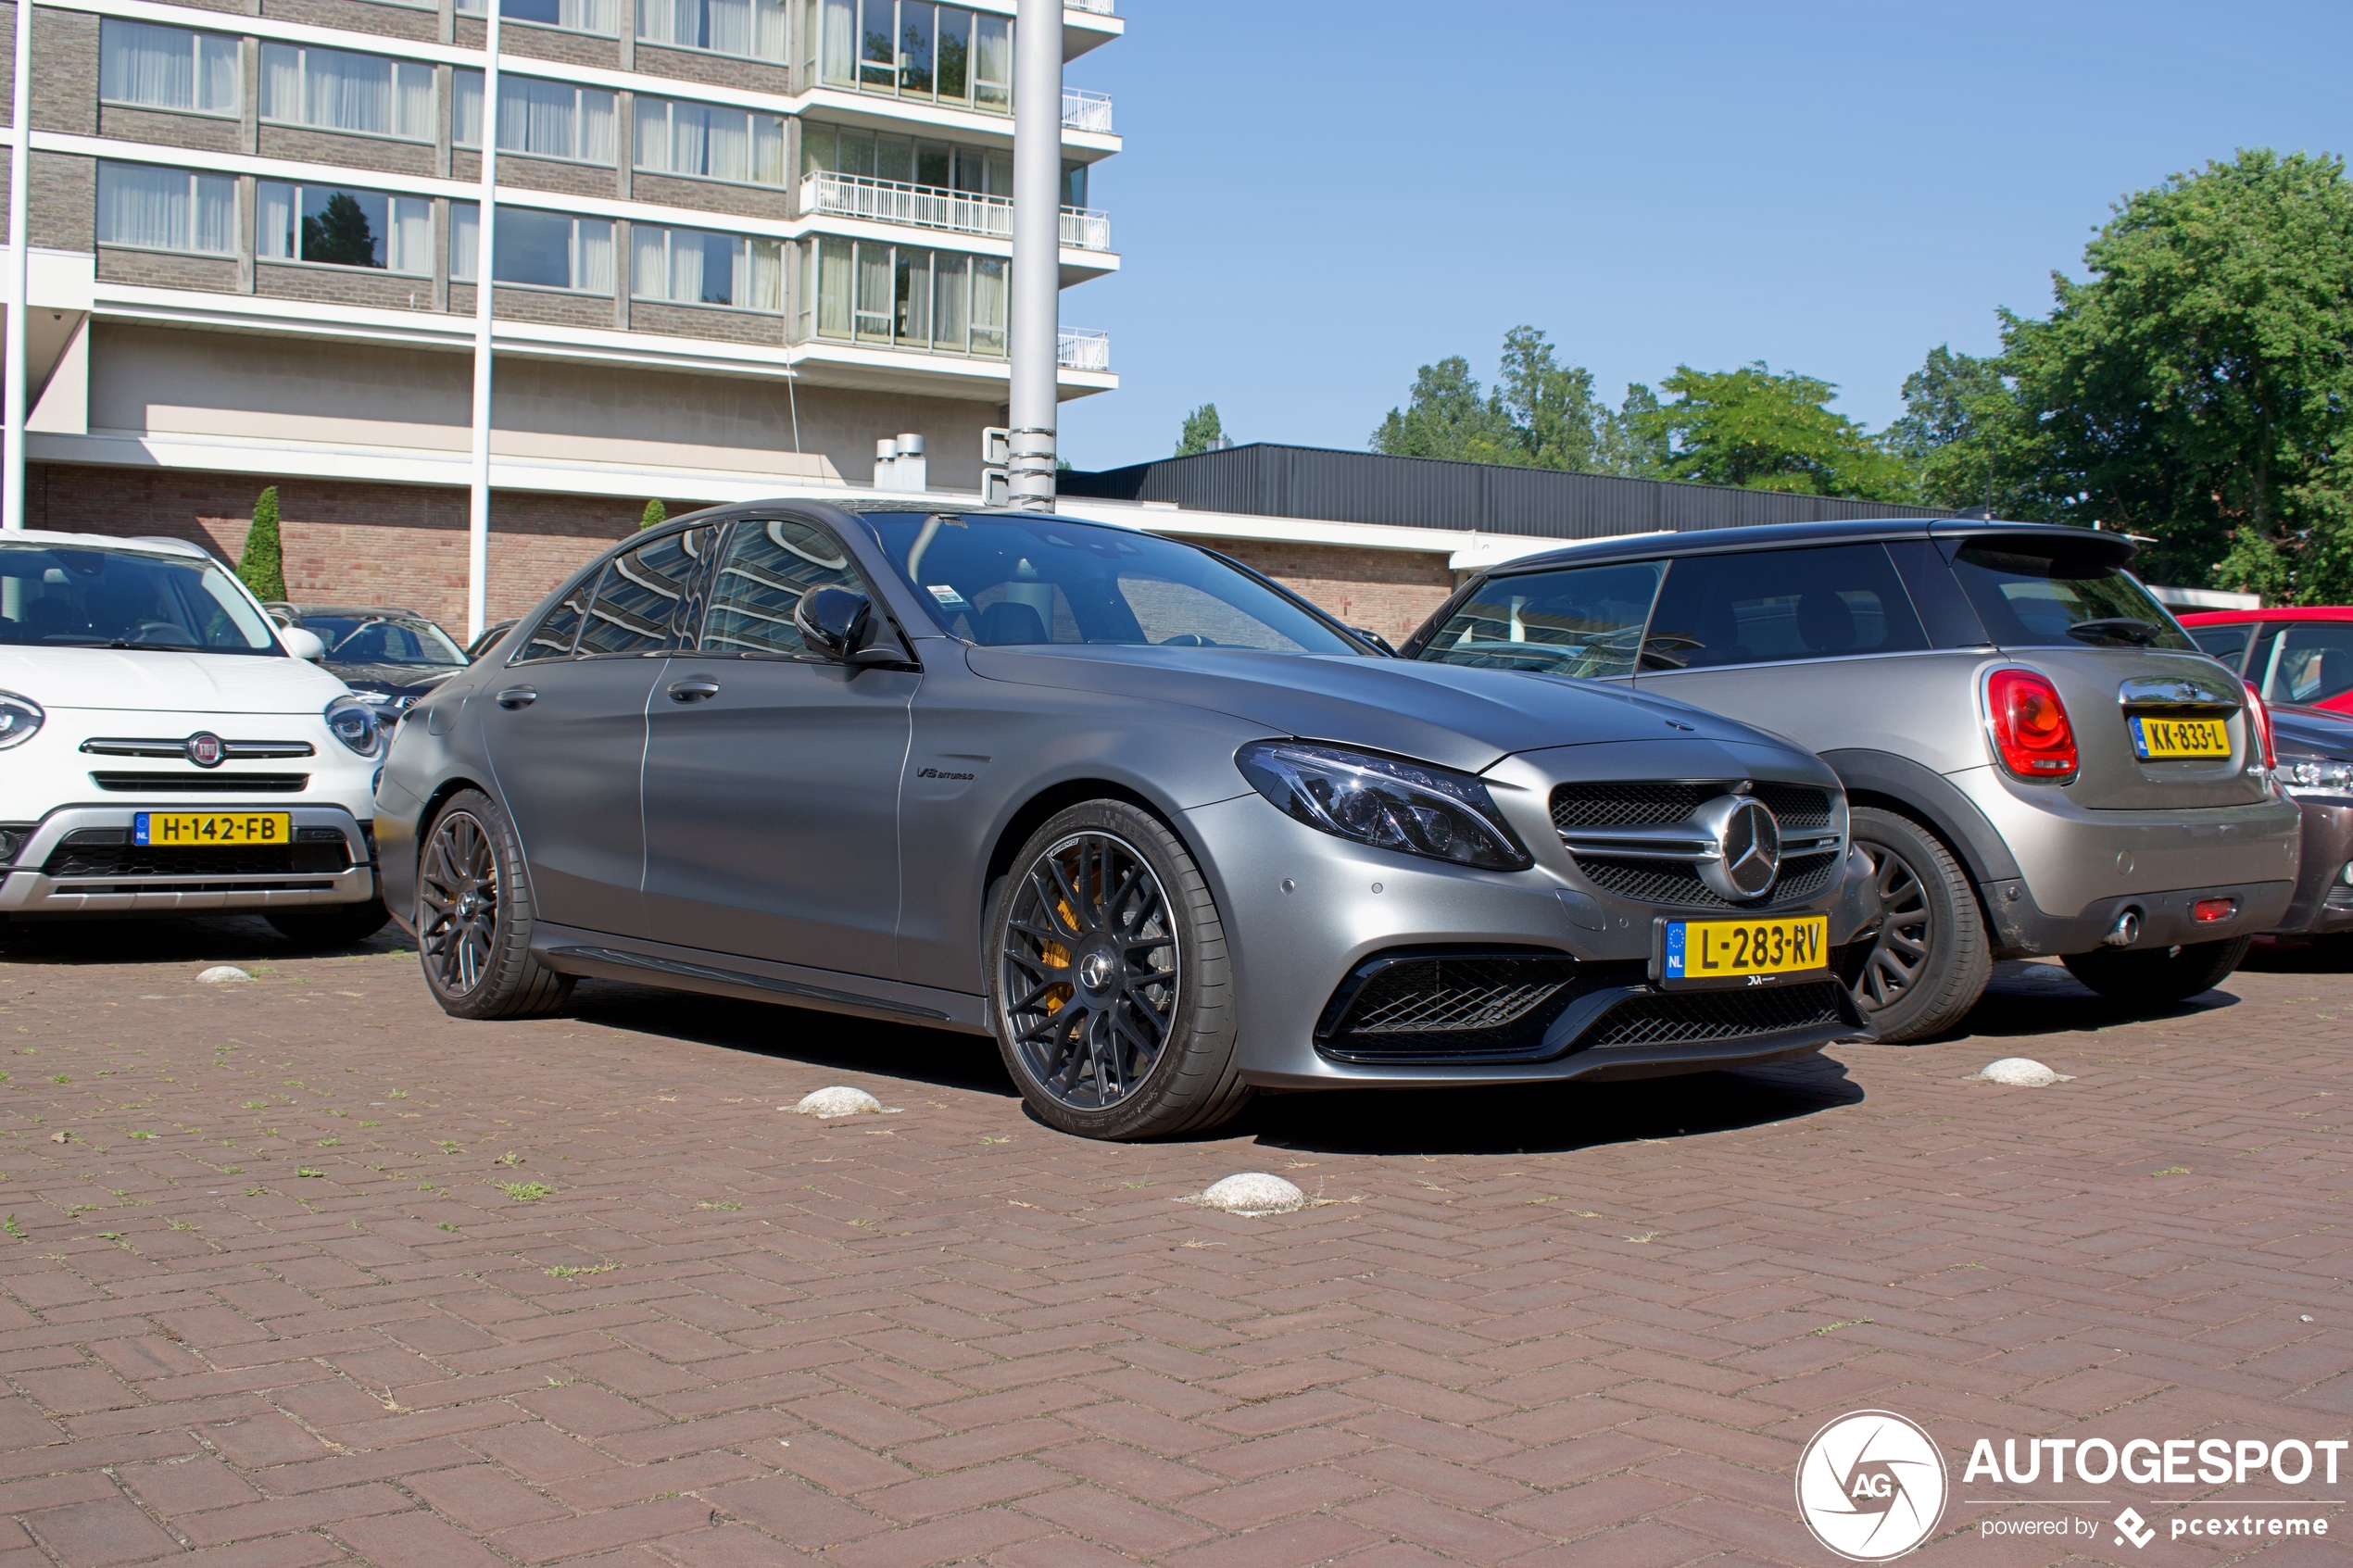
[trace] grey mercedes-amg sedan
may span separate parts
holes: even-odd
[[[1080,1135],[1127,1139],[1215,1125],[1262,1090],[1649,1077],[1791,1058],[1867,1033],[1836,973],[1841,953],[1874,922],[1869,867],[1852,848],[1837,775],[1790,744],[1696,709],[1545,673],[1400,661],[1270,581],[1216,554],[1156,535],[1040,513],[923,511],[907,500],[827,505],[798,500],[711,509],[635,537],[583,570],[400,725],[377,798],[376,834],[390,907],[418,939],[426,982],[448,1012],[511,1019],[560,1007],[576,976],[616,978],[993,1035],[1013,1077],[1043,1121]]]

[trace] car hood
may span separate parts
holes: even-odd
[[[19,647],[0,648],[0,688],[17,692],[51,709],[134,710],[190,710],[212,713],[315,713],[346,689],[342,681],[316,665],[288,657],[135,649]]]
[[[1680,703],[1640,695],[1617,685],[1527,672],[1389,659],[1117,645],[1032,645],[1014,647],[967,647],[967,663],[982,678],[1200,708],[1241,718],[1277,734],[1360,746],[1478,773],[1513,753],[1563,746],[1691,735],[1755,743],[1761,732]]]
[[[2281,752],[2321,756],[2332,760],[2353,761],[2353,719],[2335,711],[2302,705],[2272,704],[2267,709],[2272,721],[2276,749]]]
[[[453,676],[463,672],[467,667],[371,663],[354,663],[328,660],[324,668],[356,689],[362,686],[386,691],[390,696],[424,695]]]

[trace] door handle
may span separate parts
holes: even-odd
[[[716,696],[721,689],[718,682],[706,678],[690,678],[673,683],[666,690],[673,702],[686,704],[704,700]]]
[[[535,687],[528,685],[515,685],[501,690],[497,694],[496,700],[502,709],[514,709],[529,706],[535,700],[538,695]]]

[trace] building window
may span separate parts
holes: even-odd
[[[500,13],[503,21],[519,21],[610,37],[618,36],[617,0],[502,0]],[[456,10],[462,15],[486,15],[484,0],[457,0]]]
[[[616,157],[614,94],[610,91],[501,73],[498,115],[498,144],[500,151],[612,166]],[[483,72],[461,69],[454,73],[453,144],[465,147],[479,147],[481,139]]]
[[[434,138],[434,91],[432,67],[336,50],[265,43],[262,46],[262,77],[259,113],[263,119],[322,129],[431,142]]]
[[[497,209],[493,272],[497,282],[610,295],[614,287],[612,226],[610,221],[502,206]],[[450,276],[454,282],[472,282],[475,276],[479,222],[478,204],[452,203]]]
[[[1000,358],[1006,355],[1007,264],[1003,259],[826,236],[804,247],[805,284],[800,336],[852,341],[869,345]]]
[[[242,94],[239,44],[234,38],[107,18],[103,19],[100,96],[105,102],[233,117],[240,113]]]
[[[1013,161],[1010,150],[990,150],[876,134],[871,132],[805,121],[802,129],[803,173],[824,171],[900,183],[1010,198],[1013,193]]]
[[[787,55],[785,0],[637,0],[637,36],[645,42],[785,63]]]
[[[742,182],[779,185],[786,183],[784,119],[779,116],[719,107],[641,96],[635,99],[635,166],[645,170]]]
[[[236,252],[234,180],[231,177],[102,161],[98,166],[97,240],[102,244],[213,255],[233,255]]]
[[[814,41],[819,80],[824,85],[856,89],[1000,112],[1011,111],[1013,82],[1013,22],[1009,18],[918,0],[812,0],[808,19],[823,36]]]
[[[257,254],[263,258],[373,269],[411,275],[431,275],[431,207],[428,199],[333,186],[262,182],[257,185]]]
[[[783,249],[780,241],[685,229],[660,228],[640,223],[632,226],[632,289],[636,297],[692,305],[713,305],[772,312],[782,310]]]

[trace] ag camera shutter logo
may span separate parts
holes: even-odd
[[[1884,1411],[1862,1411],[1841,1417],[1817,1433],[1800,1458],[1795,1486],[1799,1513],[1816,1538],[1831,1552],[1854,1562],[1875,1562],[1895,1559],[1914,1549],[1934,1531],[1947,1500],[1947,1475],[1941,1453],[1924,1429],[1904,1417]]]

